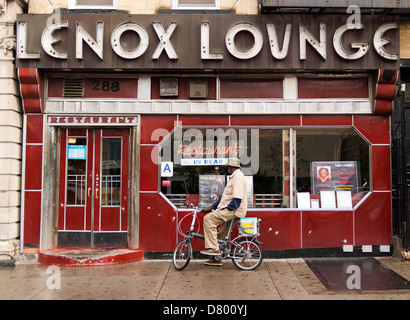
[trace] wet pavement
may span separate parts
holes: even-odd
[[[356,290],[332,291],[328,290],[302,259],[266,259],[256,271],[240,271],[229,261],[224,261],[223,267],[211,267],[203,265],[203,260],[193,260],[184,271],[175,271],[171,261],[148,260],[107,266],[79,267],[61,267],[45,265],[37,263],[19,264],[12,268],[0,268],[0,300],[161,300],[316,300],[330,300],[337,299],[356,300],[360,299],[373,300],[410,300],[410,289],[394,290]],[[403,262],[390,257],[376,258],[385,266],[406,279],[410,279],[410,261]]]

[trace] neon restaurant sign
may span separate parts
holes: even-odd
[[[330,69],[351,70],[364,69],[397,68],[399,63],[399,31],[397,19],[393,16],[362,16],[360,22],[349,24],[349,15],[317,15],[265,15],[251,16],[227,15],[122,15],[55,14],[51,16],[39,15],[19,15],[17,25],[17,67],[81,69],[145,69],[224,70],[247,69],[279,70],[310,69]]]

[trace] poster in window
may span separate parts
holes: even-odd
[[[204,208],[210,206],[222,195],[225,185],[225,175],[199,175],[199,207]]]
[[[85,160],[86,158],[86,146],[82,145],[68,145],[67,158],[71,160]]]
[[[349,191],[353,194],[358,192],[358,180],[357,161],[329,161],[327,162],[312,162],[312,169],[311,173],[312,179],[312,193],[317,195],[321,191]]]

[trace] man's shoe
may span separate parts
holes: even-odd
[[[213,256],[209,259],[211,260],[205,261],[205,263],[203,264],[210,266],[222,266],[222,260],[219,258],[215,256]]]
[[[221,254],[220,250],[214,249],[210,248],[212,249],[203,250],[199,252],[202,254],[212,256],[220,256]]]

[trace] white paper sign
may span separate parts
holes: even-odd
[[[341,208],[352,209],[352,195],[351,191],[338,191],[336,192],[337,200],[337,204],[338,208]]]
[[[298,208],[306,209],[310,209],[311,208],[310,197],[310,193],[308,192],[298,192],[297,195],[297,202]]]
[[[320,195],[321,205],[322,208],[336,208],[335,193],[334,191],[320,191]]]

